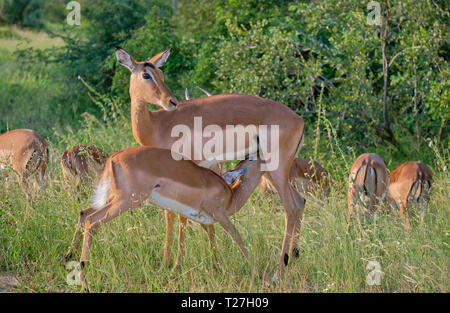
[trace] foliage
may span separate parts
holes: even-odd
[[[279,1],[271,0],[178,0],[174,9],[167,0],[81,0],[81,26],[70,26],[65,23],[66,1],[6,0],[0,15],[0,61],[0,133],[16,128],[32,128],[45,137],[50,144],[50,167],[45,191],[38,195],[28,219],[24,217],[25,199],[14,179],[1,177],[0,192],[0,268],[18,274],[22,291],[79,291],[66,283],[61,258],[71,238],[79,210],[87,206],[93,186],[87,186],[81,194],[65,189],[59,165],[59,156],[66,147],[80,143],[96,144],[108,153],[136,145],[131,130],[128,89],[129,71],[117,63],[113,48],[119,44],[140,62],[172,46],[173,52],[163,68],[167,85],[180,100],[187,86],[192,96],[203,96],[194,86],[199,85],[214,93],[237,92],[267,97],[285,104],[303,116],[306,122],[305,142],[299,157],[318,160],[332,174],[333,188],[330,200],[316,199],[308,200],[301,238],[300,259],[289,268],[287,279],[279,286],[263,283],[251,270],[261,267],[265,278],[270,278],[277,261],[283,226],[281,203],[277,197],[255,194],[236,217],[236,223],[249,250],[253,268],[246,266],[234,244],[222,230],[218,230],[218,250],[223,272],[212,272],[208,241],[199,227],[187,228],[186,263],[181,272],[174,272],[161,265],[164,228],[160,211],[148,204],[120,217],[98,233],[93,242],[92,257],[88,272],[94,291],[151,291],[168,292],[200,291],[373,292],[449,292],[448,224],[449,156],[449,58],[450,54],[448,5],[444,0],[403,1],[381,0],[381,26],[367,24],[367,2],[348,0]],[[422,160],[431,167],[433,174],[433,192],[429,212],[422,225],[417,218],[417,212],[413,210],[413,228],[410,233],[404,232],[399,211],[383,212],[376,223],[367,223],[363,232],[347,227],[345,190],[348,171],[356,156],[364,152],[375,152],[383,157],[390,171],[407,160]],[[367,261],[379,261],[385,274],[380,287],[365,284]],[[43,29],[64,42],[41,35]]]
[[[162,69],[165,75],[165,82],[174,91],[180,91],[182,87],[179,81],[181,74],[189,69],[190,65],[190,56],[188,51],[185,51],[183,43],[174,35],[174,27],[171,20],[173,10],[169,7],[161,5],[154,5],[148,12],[145,25],[137,29],[130,38],[121,43],[121,47],[128,51],[137,61],[147,60],[157,54],[170,48],[173,48],[170,57],[171,61],[166,63]],[[130,73],[129,70],[117,64],[115,54],[111,54],[106,65],[114,73],[111,90],[120,96],[125,103],[129,103],[128,85]]]

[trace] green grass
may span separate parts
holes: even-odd
[[[412,231],[404,231],[400,212],[380,213],[378,222],[366,224],[362,233],[352,225],[347,231],[345,190],[349,168],[359,153],[351,147],[343,147],[326,123],[322,123],[316,158],[331,174],[334,180],[332,193],[326,204],[312,198],[307,203],[299,245],[300,257],[288,266],[282,283],[275,285],[269,283],[277,264],[284,228],[284,216],[282,204],[276,195],[254,193],[249,201],[232,219],[242,236],[249,253],[251,268],[244,260],[235,243],[217,226],[217,250],[220,266],[218,271],[213,270],[207,237],[197,223],[190,223],[186,237],[185,262],[180,272],[175,272],[162,264],[165,228],[162,210],[148,204],[124,214],[101,228],[94,238],[87,273],[91,290],[100,292],[449,292],[449,203],[450,177],[444,166],[449,167],[449,153],[432,146],[411,144],[408,137],[401,138],[404,145],[408,147],[409,156],[398,156],[391,147],[376,146],[372,150],[384,158],[390,170],[408,159],[423,159],[433,169],[433,188],[429,211],[422,226],[418,221],[416,212],[412,213]],[[31,70],[22,70],[21,61],[16,59],[12,49],[14,36],[23,34],[17,30],[1,35],[8,38],[7,49],[0,50],[0,130],[19,128],[33,128],[48,140],[50,147],[50,164],[45,190],[40,190],[27,219],[25,216],[25,197],[13,177],[0,179],[0,271],[14,274],[19,282],[19,292],[79,292],[81,287],[72,287],[65,281],[68,272],[63,256],[70,244],[80,210],[89,205],[92,186],[87,186],[81,195],[65,190],[59,160],[62,151],[68,146],[80,143],[93,143],[110,153],[125,148],[137,145],[132,135],[128,109],[129,104],[94,93],[92,107],[99,107],[105,117],[101,121],[89,113],[80,118],[79,99],[79,88],[70,93],[57,65],[36,64]],[[304,144],[299,157],[313,158],[315,149],[315,126],[308,125]],[[370,270],[365,269],[370,261],[378,261],[383,273],[380,286],[370,286],[365,281]],[[254,274],[256,267],[264,272],[263,280]],[[176,252],[176,239],[171,252],[174,260]]]
[[[220,266],[218,271],[213,271],[208,240],[198,224],[192,222],[187,230],[185,260],[181,272],[174,272],[162,264],[165,228],[162,210],[148,204],[124,214],[101,228],[94,238],[87,274],[92,291],[101,292],[356,292],[449,292],[448,205],[450,178],[448,171],[434,169],[432,200],[424,224],[420,225],[417,212],[412,213],[413,226],[409,233],[405,231],[399,212],[380,213],[378,221],[366,224],[363,233],[351,226],[348,231],[345,219],[346,201],[343,191],[345,181],[338,180],[329,199],[325,204],[316,199],[308,200],[300,240],[300,258],[288,267],[283,282],[278,285],[268,284],[276,267],[284,229],[284,215],[282,205],[277,196],[255,193],[243,208],[232,219],[242,236],[249,253],[252,266],[247,265],[234,242],[217,225],[217,249]],[[67,143],[81,141],[94,142],[109,153],[135,144],[126,117],[120,117],[105,126],[91,117],[84,128],[59,144],[51,144],[50,166],[45,191],[40,191],[29,217],[25,219],[25,199],[14,179],[9,179],[1,193],[0,210],[0,269],[14,273],[20,282],[20,291],[57,292],[76,292],[81,289],[66,284],[67,271],[63,256],[71,240],[79,211],[89,205],[92,187],[88,186],[79,199],[75,192],[67,193],[64,187],[59,162],[60,154]],[[379,261],[383,274],[380,286],[369,286],[366,282],[368,261]],[[343,160],[335,159],[336,168],[346,168]],[[263,270],[264,278],[260,280],[255,273],[256,268]],[[436,155],[436,159],[446,162],[448,157]],[[174,259],[176,252],[176,239],[171,252]]]
[[[45,32],[41,32],[31,31],[22,29],[15,27],[9,26],[7,27],[0,27],[0,46],[10,52],[13,52],[19,49],[33,48],[42,49],[61,46],[63,43],[61,39],[57,38],[52,38],[48,36]]]

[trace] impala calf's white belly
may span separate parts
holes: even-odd
[[[200,212],[175,200],[161,196],[157,191],[153,190],[150,196],[150,200],[157,205],[161,207],[183,216],[194,221],[198,222],[202,224],[213,224],[215,221],[213,217],[209,214],[205,212],[201,211]]]

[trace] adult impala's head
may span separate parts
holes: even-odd
[[[148,61],[144,62],[136,62],[130,54],[120,47],[116,47],[116,57],[120,64],[126,67],[131,71],[130,82],[130,96],[132,99],[136,99],[161,106],[164,109],[170,111],[176,109],[177,103],[176,99],[166,85],[165,86],[163,73],[159,68],[165,63],[171,52],[172,48],[169,49],[156,55]]]

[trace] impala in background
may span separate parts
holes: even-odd
[[[389,178],[386,166],[384,160],[378,155],[374,153],[365,153],[358,157],[352,166],[348,180],[348,221],[349,223],[354,210],[356,209],[356,214],[358,225],[361,230],[360,214],[361,210],[368,219],[378,208],[381,202],[384,198],[386,194],[389,182]]]
[[[46,141],[35,131],[28,129],[15,129],[0,135],[0,169],[2,172],[10,165],[17,175],[18,181],[27,198],[36,196],[30,188],[28,180],[31,178],[33,181],[35,189],[39,186],[43,189],[45,175],[48,163],[48,147]],[[27,202],[27,211],[28,209],[28,200]]]
[[[103,150],[93,145],[76,145],[69,149],[66,149],[62,154],[60,162],[64,180],[68,185],[72,184],[76,186],[79,191],[79,184],[83,182],[85,183],[93,180],[98,177],[102,170],[108,156]]]
[[[389,174],[390,179],[389,190],[387,197],[389,204],[394,207],[398,207],[403,215],[406,229],[410,229],[409,212],[409,208],[418,203],[422,211],[420,213],[422,222],[424,217],[426,208],[430,199],[430,195],[432,182],[432,175],[429,169],[423,162],[417,161],[411,161],[401,165]]]

